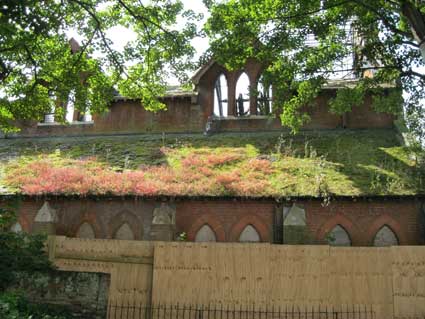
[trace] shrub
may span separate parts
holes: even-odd
[[[68,310],[62,307],[56,305],[36,304],[30,303],[28,299],[24,295],[17,293],[0,293],[0,318],[5,319],[61,319],[72,318],[72,316]]]

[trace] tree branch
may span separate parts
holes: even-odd
[[[379,17],[384,25],[391,31],[395,33],[408,38],[412,38],[412,34],[409,33],[402,30],[401,30],[395,26],[387,19],[374,7],[366,3],[365,3],[361,0],[350,0],[353,2],[371,11]]]
[[[125,73],[123,74],[127,75],[121,62],[116,59],[115,55],[115,51],[110,47],[102,27],[102,25],[100,21],[96,15],[92,10],[94,9],[90,7],[90,5],[82,1],[78,0],[69,0],[76,3],[86,11],[92,18],[95,22],[96,24],[96,28],[94,33],[97,33],[100,37],[105,47],[110,54],[114,64],[119,69],[120,73]]]
[[[401,72],[401,76],[413,76],[419,78],[424,81],[425,81],[425,74],[422,74],[416,71],[414,71],[411,69],[409,69],[409,70]]]
[[[127,10],[127,12],[137,20],[141,20],[149,23],[153,25],[162,31],[169,36],[173,38],[176,36],[171,32],[168,30],[164,28],[159,24],[143,16],[136,13],[128,6],[121,0],[117,0],[119,4],[121,4],[122,7]],[[144,8],[144,7],[141,3],[140,6]],[[146,26],[146,24],[143,25]]]

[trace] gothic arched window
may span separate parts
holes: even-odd
[[[128,224],[126,223],[125,223],[121,225],[115,233],[114,238],[114,239],[127,240],[134,240],[135,238],[135,237],[132,230]]]
[[[227,100],[228,93],[228,89],[227,82],[226,78],[224,74],[221,74],[217,79],[214,86],[214,115],[217,116],[223,117],[228,115],[228,98]]]
[[[236,113],[238,116],[242,116],[249,115],[250,111],[250,82],[247,74],[244,71],[239,77],[237,81],[236,88]]]
[[[81,238],[90,239],[94,239],[95,237],[95,233],[93,228],[89,223],[85,222],[82,224],[81,224],[77,232],[76,237]]]
[[[386,225],[384,225],[376,234],[374,240],[373,245],[378,247],[393,246],[399,245],[398,239],[397,237],[390,227]]]
[[[72,123],[74,119],[74,113],[75,107],[74,109],[75,99],[75,93],[73,89],[69,94],[68,99],[66,106],[66,111],[65,118],[67,122]]]
[[[216,242],[216,236],[214,232],[209,225],[206,224],[202,226],[196,234],[195,238],[195,242]]]
[[[256,229],[251,225],[247,225],[241,233],[239,237],[239,242],[260,242],[260,237]]]
[[[272,113],[272,88],[271,84],[267,82],[264,76],[262,75],[259,80],[257,84],[257,114],[260,115],[268,115]]]
[[[327,238],[329,245],[334,246],[351,246],[351,240],[349,235],[347,231],[340,225],[336,225],[329,233]]]

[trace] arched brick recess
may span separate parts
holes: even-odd
[[[101,231],[99,226],[95,221],[94,224],[92,219],[82,219],[76,228],[73,230],[73,237],[77,237],[78,232],[81,226],[85,223],[89,224],[92,228],[94,232],[95,236],[95,238],[101,238],[100,233],[101,235]]]
[[[362,244],[361,234],[358,227],[351,220],[342,214],[338,214],[333,216],[322,225],[319,229],[316,234],[316,239],[321,242],[326,243],[326,236],[335,226],[340,225],[343,227],[348,234],[351,240],[351,246],[358,246]]]
[[[205,119],[213,115],[214,111],[214,89],[215,83],[219,76],[223,75],[225,76],[228,88],[229,90],[229,74],[227,70],[221,66],[216,63],[207,71],[207,73],[202,76],[198,85],[199,93],[200,93],[199,98],[200,98],[199,103],[205,107],[204,111],[204,115]]]
[[[382,215],[375,219],[369,227],[366,234],[366,240],[369,245],[373,245],[374,240],[375,236],[380,229],[385,225],[387,225],[393,231],[397,238],[400,245],[407,245],[408,241],[405,236],[403,232],[402,228],[398,222],[388,215]]]
[[[116,232],[124,223],[128,224],[133,233],[135,240],[141,240],[143,237],[143,228],[140,221],[135,214],[127,210],[125,210],[112,217],[109,223],[109,229],[108,238],[113,238]]]
[[[202,216],[201,216],[197,219],[195,221],[191,226],[187,234],[188,240],[191,241],[195,241],[196,234],[203,225],[208,224],[214,232],[215,233],[217,242],[222,242],[226,241],[226,237],[225,232],[221,223],[217,221],[216,217],[211,215],[204,215]]]
[[[70,229],[66,232],[68,236],[76,237],[78,231],[81,225],[85,222],[91,225],[94,231],[96,238],[107,238],[108,234],[105,232],[103,227],[99,224],[100,220],[98,218],[96,214],[93,210],[85,210],[90,208],[84,207],[82,211],[72,218],[76,221],[75,222]],[[63,213],[66,214],[66,210],[63,210]]]
[[[238,242],[240,234],[244,230],[247,225],[252,225],[257,231],[260,237],[260,242],[270,242],[271,237],[270,234],[270,230],[268,226],[262,221],[260,217],[252,215],[245,216],[233,225],[228,235],[229,241],[234,242]]]

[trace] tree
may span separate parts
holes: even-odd
[[[56,106],[66,103],[68,99],[73,98],[76,109],[82,112],[102,112],[113,98],[113,88],[118,88],[120,93],[131,98],[140,98],[145,109],[154,111],[165,107],[158,99],[165,91],[166,79],[170,73],[182,80],[185,80],[185,71],[192,66],[191,60],[194,50],[189,41],[197,34],[195,23],[198,17],[193,11],[184,11],[182,1],[162,0],[153,0],[149,2],[138,0],[119,0],[115,1],[103,0],[3,0],[0,10],[0,128],[6,131],[14,129],[13,121],[17,119],[34,119],[39,120]],[[123,51],[114,50],[106,31],[117,26],[123,26],[136,33],[136,40],[127,44]],[[72,43],[72,51],[65,32],[70,29],[75,29],[85,39],[79,47]],[[183,27],[176,28],[177,19],[187,21]],[[57,117],[63,117],[63,108],[56,107]]]
[[[57,309],[40,305],[31,304],[23,294],[15,292],[11,292],[6,289],[19,282],[20,276],[25,275],[30,276],[36,273],[51,273],[54,269],[49,260],[44,248],[45,246],[45,236],[41,235],[33,235],[22,232],[16,233],[11,231],[11,227],[16,221],[16,216],[14,212],[15,206],[4,208],[0,208],[0,310],[0,317],[5,319],[22,318],[61,319],[66,317],[60,315],[56,315],[64,313],[63,309]]]
[[[44,250],[45,235],[32,235],[22,232],[16,233],[9,230],[16,220],[15,214],[12,208],[0,208],[0,243],[1,241],[0,250],[0,292],[4,291],[8,286],[16,280],[16,274],[23,272],[30,274],[34,272],[49,272],[52,268],[47,255]]]
[[[425,5],[422,1],[404,0],[285,0],[230,0],[226,2],[203,0],[212,12],[204,31],[211,37],[211,55],[219,62],[231,69],[240,68],[248,58],[255,58],[267,65],[265,76],[274,87],[274,104],[282,110],[281,117],[282,123],[296,131],[309,119],[308,115],[300,109],[304,106],[310,105],[322,87],[335,74],[335,69],[350,71],[358,77],[354,85],[340,89],[330,104],[331,111],[341,115],[361,103],[367,91],[372,92],[374,108],[378,111],[398,114],[404,111],[404,117],[409,128],[419,136],[424,137],[423,109],[421,101],[424,97],[425,71],[420,69],[425,66],[425,57],[421,57],[420,48],[424,48],[425,32],[424,15]],[[354,56],[352,65],[348,66],[343,64],[350,55]],[[361,75],[371,70],[375,73],[372,77],[365,77]],[[312,45],[305,41],[310,38],[314,38],[316,42]],[[389,83],[392,89],[384,89]]]

